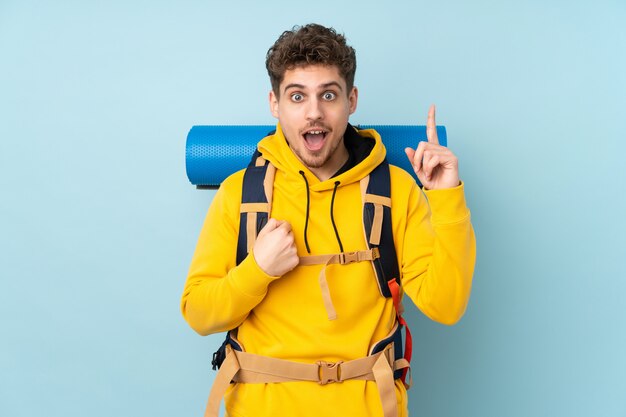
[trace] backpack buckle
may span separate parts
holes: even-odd
[[[339,254],[339,258],[340,264],[344,265],[347,264],[357,262],[359,261],[358,256],[358,252],[344,252]]]
[[[363,251],[345,252],[338,254],[339,263],[343,265],[351,263],[358,262],[366,260],[375,260],[380,258],[380,253],[377,247],[367,251]]]
[[[343,361],[333,363],[329,363],[324,361],[317,361],[316,363],[318,366],[318,373],[319,379],[318,383],[321,385],[325,385],[329,383],[342,382],[341,377],[340,365]]]
[[[229,339],[226,339],[217,351],[213,353],[211,364],[213,370],[217,370],[220,368],[226,357],[226,347],[228,340]]]

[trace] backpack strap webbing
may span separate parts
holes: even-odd
[[[298,266],[315,265],[323,265],[319,275],[318,280],[321,291],[322,298],[327,314],[329,320],[336,320],[337,314],[331,296],[326,276],[326,268],[331,264],[339,264],[343,265],[355,262],[372,261],[379,257],[378,249],[370,249],[368,250],[349,252],[344,252],[337,254],[316,255],[300,257]]]
[[[375,381],[381,401],[384,417],[397,417],[398,413],[394,379],[394,373],[402,371],[410,366],[408,362],[402,358],[397,359],[394,355],[394,340],[389,340],[376,351],[365,357],[347,361],[331,362],[320,360],[313,363],[303,363],[253,354],[225,345],[225,358],[216,377],[207,402],[205,417],[217,417],[221,401],[231,382],[240,383],[274,383],[303,381],[316,382],[321,385],[332,383],[340,383],[347,380],[358,380]]]
[[[240,210],[240,223],[237,250],[237,256],[236,260],[237,264],[241,263],[252,249],[256,240],[257,235],[267,222],[270,217],[274,177],[275,173],[275,167],[262,157],[259,151],[256,150],[244,174]]]
[[[409,364],[412,356],[412,337],[408,325],[402,316],[403,308],[401,301],[403,296],[397,257],[393,236],[391,213],[391,185],[389,165],[386,159],[373,170],[368,177],[361,180],[361,188],[363,204],[363,221],[366,241],[370,250],[378,250],[379,256],[372,261],[375,273],[381,294],[388,298],[392,298],[400,328],[405,328],[404,358]],[[411,385],[411,377],[408,373],[408,367],[399,371],[399,376],[408,389]]]
[[[384,159],[368,176],[361,180],[361,188],[363,204],[363,222],[366,240],[370,250],[378,249],[379,257],[373,260],[374,268],[381,294],[388,298],[393,296],[388,284],[393,280],[400,286],[400,277],[396,251],[393,236],[391,213],[391,184],[388,160]]]

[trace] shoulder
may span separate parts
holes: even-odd
[[[220,184],[219,191],[230,194],[237,194],[241,195],[242,186],[243,182],[243,179],[246,169],[242,169],[230,175]]]
[[[245,168],[228,176],[220,185],[211,203],[211,207],[221,212],[234,213],[238,213],[241,200],[243,177],[245,172]]]
[[[405,190],[409,192],[415,188],[419,188],[413,176],[404,169],[394,165],[389,164],[390,176],[391,185],[392,189]]]
[[[408,172],[402,168],[390,164],[389,167],[390,171],[391,193],[392,201],[394,206],[403,206],[408,207],[414,204],[419,204],[425,198],[421,189],[418,185],[414,177]]]

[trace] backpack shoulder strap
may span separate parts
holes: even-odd
[[[260,230],[264,227],[268,220],[271,212],[271,207],[275,167],[262,157],[259,151],[256,150],[244,174],[240,210],[240,223],[237,250],[237,256],[236,261],[239,265],[245,258],[254,245],[257,236]]]
[[[395,356],[397,360],[403,356],[407,363],[410,363],[412,355],[412,337],[406,322],[402,316],[403,308],[401,302],[402,294],[401,283],[396,251],[393,236],[391,213],[391,183],[389,165],[386,159],[367,176],[361,182],[361,186],[363,205],[363,217],[366,241],[371,250],[377,248],[380,256],[372,261],[381,294],[386,297],[393,299],[399,326],[393,337],[395,341]],[[401,378],[407,389],[411,384],[411,378],[407,381],[409,367],[395,372],[395,378]],[[405,339],[404,354],[401,345],[400,330],[405,328]]]
[[[363,218],[365,237],[369,248],[378,250],[380,256],[373,260],[373,264],[381,294],[389,299],[393,295],[389,285],[394,280],[399,286],[400,280],[398,262],[393,236],[391,213],[391,190],[389,164],[386,159],[370,173],[370,175],[361,180],[361,187],[363,206]]]

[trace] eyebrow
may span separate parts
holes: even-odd
[[[320,89],[325,89],[330,87],[333,86],[337,87],[340,91],[343,91],[342,87],[339,83],[335,81],[330,82],[319,85]],[[285,92],[291,88],[304,89],[305,89],[305,86],[301,84],[294,83],[290,83],[284,87],[283,92]]]

